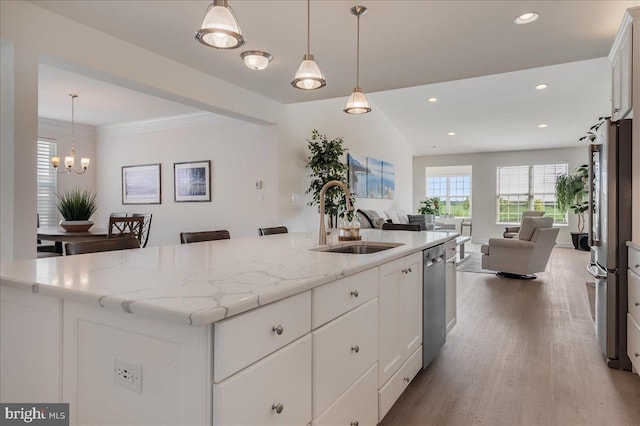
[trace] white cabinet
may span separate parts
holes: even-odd
[[[351,310],[378,296],[378,272],[376,267],[362,272],[336,281],[313,289],[312,292],[312,328],[315,329]]]
[[[306,292],[216,323],[214,327],[214,382],[219,382],[234,373],[311,331],[311,292]]]
[[[307,335],[214,386],[213,393],[213,425],[307,425],[311,420],[311,366],[312,348],[311,335]]]
[[[420,346],[379,391],[379,414],[378,419],[381,421],[402,393],[408,386],[413,378],[420,370],[422,366],[422,346]]]
[[[633,54],[632,25],[630,20],[623,23],[621,37],[617,40],[610,57],[612,61],[612,110],[611,115],[613,121],[625,118],[632,108],[632,80]]]
[[[456,253],[456,241],[452,240],[445,244],[445,252],[446,264],[445,268],[446,272],[445,278],[446,284],[446,307],[445,311],[446,321],[446,330],[447,335],[455,325],[457,320],[457,294]]]
[[[356,425],[361,426],[375,426],[378,422],[378,415],[377,410],[373,409],[378,405],[377,376],[377,364],[374,364],[342,395],[321,415],[312,422],[314,426]]]
[[[422,252],[418,252],[401,259],[380,265],[379,296],[379,385],[381,388],[400,367],[420,346],[422,342]]]
[[[313,332],[313,412],[314,418],[322,413],[361,376],[376,362],[378,354],[378,338],[377,334],[378,324],[378,298],[370,301]]]

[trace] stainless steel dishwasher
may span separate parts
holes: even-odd
[[[445,342],[446,338],[446,274],[444,257],[445,253],[444,244],[441,244],[423,251],[423,369],[434,359]]]

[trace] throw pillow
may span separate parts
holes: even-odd
[[[386,216],[390,219],[392,223],[401,223],[397,213],[395,212],[397,211],[389,210],[391,211],[386,211],[384,212]]]
[[[403,224],[407,224],[409,223],[407,214],[404,210],[400,210],[396,213],[398,214],[399,222],[399,223]]]

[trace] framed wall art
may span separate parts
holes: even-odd
[[[160,177],[161,166],[158,162],[157,164],[126,166],[122,166],[122,204],[161,204],[161,181]]]
[[[205,161],[174,163],[174,200],[177,202],[211,202],[211,174],[210,159]]]

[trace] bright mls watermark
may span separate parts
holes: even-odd
[[[23,425],[27,424],[41,426],[69,426],[69,403],[0,403],[0,425],[3,426]]]

